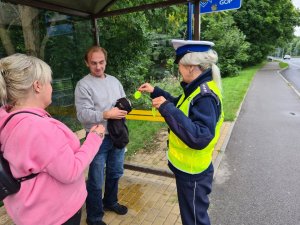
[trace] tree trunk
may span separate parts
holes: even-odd
[[[10,37],[9,32],[6,28],[3,21],[1,14],[0,16],[0,39],[5,50],[7,55],[10,55],[15,53],[15,50]]]
[[[15,50],[10,38],[9,33],[5,28],[5,26],[1,24],[0,25],[0,39],[2,42],[2,44],[5,50],[7,55],[10,55],[15,53]]]
[[[19,10],[21,23],[22,25],[24,40],[26,51],[27,54],[39,57],[39,49],[40,45],[39,32],[38,20],[37,15],[38,17],[39,10],[31,7],[20,5],[18,7]]]

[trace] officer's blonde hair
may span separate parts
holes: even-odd
[[[26,98],[27,94],[32,90],[34,81],[38,81],[44,84],[48,83],[52,81],[52,72],[50,66],[43,61],[37,58],[32,56],[28,56],[24,54],[17,53],[10,56],[0,59],[0,104],[4,105],[8,104],[13,106],[18,101],[23,98]]]
[[[191,52],[184,55],[181,59],[179,63],[183,65],[197,65],[204,71],[211,67],[212,71],[212,75],[213,79],[216,83],[221,91],[222,89],[222,84],[221,80],[220,71],[217,65],[216,64],[218,60],[218,56],[216,52],[214,50],[210,50],[206,52]]]

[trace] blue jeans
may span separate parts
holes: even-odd
[[[94,222],[102,220],[104,213],[103,209],[103,205],[108,207],[116,205],[118,202],[117,193],[118,195],[118,183],[119,179],[123,174],[123,169],[125,152],[125,148],[122,149],[118,149],[113,146],[112,140],[109,135],[105,135],[105,137],[102,143],[98,152],[91,163],[89,167],[87,186],[88,195],[86,201],[87,221]],[[105,188],[104,197],[102,201],[102,190],[104,182],[105,177]]]

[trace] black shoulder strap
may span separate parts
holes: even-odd
[[[35,113],[28,111],[20,111],[18,112],[17,112],[13,114],[10,115],[3,124],[1,128],[1,131],[3,129],[13,116],[18,115],[16,114],[27,113],[37,115],[37,116],[42,117],[42,116],[36,113]]]
[[[211,90],[206,82],[200,85],[200,93],[193,99],[193,103],[197,101],[200,98],[204,96],[213,96],[216,101],[217,105],[221,104],[220,103],[219,97]]]
[[[36,113],[35,113],[28,111],[20,111],[18,112],[17,112],[13,114],[10,115],[3,124],[1,128],[1,132],[2,131],[4,127],[5,127],[12,117],[18,114],[23,113],[27,113],[36,115],[40,117],[42,117],[42,116]],[[37,176],[40,173],[34,174],[33,173],[29,175],[24,177],[19,178],[15,179],[19,182],[20,182],[31,179]],[[0,144],[1,146],[1,142]]]
[[[20,182],[31,179],[37,176],[39,173],[34,174],[33,172],[32,174],[31,174],[27,176],[16,179],[19,183]]]
[[[200,86],[200,94],[203,95],[211,94],[212,92],[207,83],[205,82],[204,84],[203,82]]]

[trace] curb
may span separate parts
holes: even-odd
[[[300,96],[300,92],[298,92],[294,86],[293,86],[291,82],[290,82],[283,76],[281,72],[286,70],[287,69],[289,68],[287,67],[285,68],[284,68],[278,71],[277,72],[282,79],[286,82],[288,86],[290,86],[293,90],[298,96],[299,98]]]
[[[225,154],[225,151],[231,135],[233,128],[235,124],[235,121],[231,123],[227,134],[226,135],[223,145],[222,145],[216,158],[213,163],[214,169],[214,173],[213,177],[214,179],[216,175],[221,162],[224,154]]]

